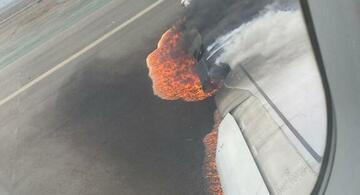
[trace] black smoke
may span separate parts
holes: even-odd
[[[255,17],[267,5],[273,2],[273,0],[192,0],[190,6],[186,8],[185,14],[186,22],[196,27],[199,31],[203,38],[204,45],[208,45],[212,42],[219,36],[234,29],[243,23],[248,21]]]

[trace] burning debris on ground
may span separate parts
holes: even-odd
[[[216,25],[221,24],[221,29],[231,29],[231,27],[237,25],[233,22],[229,23],[228,20],[234,18],[243,18],[255,13],[254,11],[248,11],[248,9],[253,10],[256,6],[251,3],[233,0],[193,0],[186,8],[183,18],[179,20],[168,30],[162,36],[157,47],[147,58],[147,65],[149,69],[149,75],[153,82],[153,86],[154,94],[166,100],[175,100],[196,101],[205,99],[213,95],[222,85],[222,83],[230,70],[229,66],[225,64],[215,64],[206,53],[207,51],[206,46],[212,43],[215,37],[219,36],[219,30]],[[235,8],[246,7],[246,10],[243,9],[235,15],[229,13]],[[269,0],[263,0],[265,4]]]
[[[174,25],[162,35],[157,47],[153,52],[149,54],[146,60],[149,71],[149,75],[153,82],[153,86],[154,94],[166,100],[174,100],[197,101],[205,99],[213,95],[222,85],[222,83],[230,70],[229,66],[225,64],[215,64],[209,61],[205,52],[204,46],[202,41],[202,37],[196,27],[190,24],[183,18]]]
[[[187,101],[197,101],[205,99],[213,95],[221,85],[219,85],[219,81],[223,79],[228,74],[229,69],[218,66],[210,66],[205,60],[202,55],[201,46],[201,39],[199,42],[199,34],[196,29],[192,29],[182,23],[184,21],[180,21],[164,33],[158,43],[156,50],[149,54],[146,60],[149,71],[149,75],[153,82],[153,88],[154,94],[166,100],[175,100],[179,99]],[[209,193],[213,195],[223,195],[218,174],[217,172],[215,159],[217,140],[217,129],[221,118],[219,113],[215,111],[214,118],[214,129],[204,138],[203,142],[206,148],[205,165],[204,167],[205,175],[209,188]]]
[[[187,101],[196,101],[205,99],[211,96],[215,93],[216,89],[204,91],[199,77],[195,69],[198,60],[189,51],[188,41],[183,38],[188,36],[188,32],[179,30],[182,29],[181,25],[174,25],[162,35],[157,47],[146,59],[149,70],[149,75],[153,82],[153,86],[154,94],[166,100],[175,100],[179,99]]]
[[[225,0],[209,0],[195,1],[182,1],[186,6],[185,16],[177,22],[161,36],[156,49],[148,55],[146,61],[149,71],[149,75],[152,81],[154,94],[165,100],[199,101],[213,96],[217,90],[221,88],[226,77],[230,71],[230,67],[227,64],[221,63],[216,64],[212,59],[213,51],[207,51],[206,46],[210,45],[217,37],[235,27],[241,22],[248,20],[257,13],[258,8],[264,6],[269,0],[262,0],[260,5],[247,1]],[[216,152],[218,132],[218,128],[221,118],[220,113],[214,112],[214,127],[210,132],[203,140],[206,150],[204,165],[205,177],[209,187],[209,193],[212,195],[221,195],[223,194],[217,169],[216,160]],[[241,11],[233,12],[234,9]]]
[[[223,192],[221,187],[220,180],[217,169],[216,160],[216,153],[217,143],[218,133],[218,129],[221,119],[220,113],[217,111],[215,111],[214,116],[214,124],[213,128],[209,134],[207,134],[203,140],[203,142],[206,148],[205,168],[205,175],[207,182],[209,186],[209,193],[212,195],[223,195]]]

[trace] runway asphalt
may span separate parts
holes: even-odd
[[[164,101],[153,95],[152,89],[145,62],[146,55],[152,51],[161,35],[183,12],[178,0],[157,1],[153,0],[119,1],[113,0],[89,14],[65,30],[58,33],[18,58],[13,62],[0,70],[0,194],[9,195],[120,195],[177,195],[197,195],[206,194],[206,186],[202,171],[204,152],[202,139],[212,126],[212,115],[215,107],[212,99],[200,102],[188,103],[177,101]]]

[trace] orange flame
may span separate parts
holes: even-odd
[[[149,71],[149,75],[153,82],[153,93],[163,99],[170,100],[174,100],[181,99],[187,101],[196,101],[205,99],[213,95],[214,92],[207,93],[202,90],[201,82],[194,69],[196,63],[196,59],[186,53],[184,48],[182,46],[182,33],[177,31],[176,27],[172,27],[164,33],[158,43],[158,47],[153,52],[149,54],[146,60]]]
[[[221,120],[221,116],[217,110],[214,114],[214,126],[211,132],[204,137],[203,143],[205,144],[206,148],[206,155],[205,164],[206,178],[209,185],[209,193],[212,195],[223,195],[223,192],[221,187],[220,180],[217,170],[216,159],[216,152],[218,133],[218,128]]]

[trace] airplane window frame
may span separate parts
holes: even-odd
[[[333,168],[335,152],[336,152],[336,122],[330,89],[322,57],[315,29],[313,22],[310,8],[307,0],[300,0],[300,4],[306,28],[307,28],[308,34],[310,40],[317,65],[318,69],[320,73],[322,84],[323,84],[326,101],[327,117],[327,133],[325,149],[322,163],[318,177],[314,188],[311,194],[324,194],[326,190],[331,174]]]

